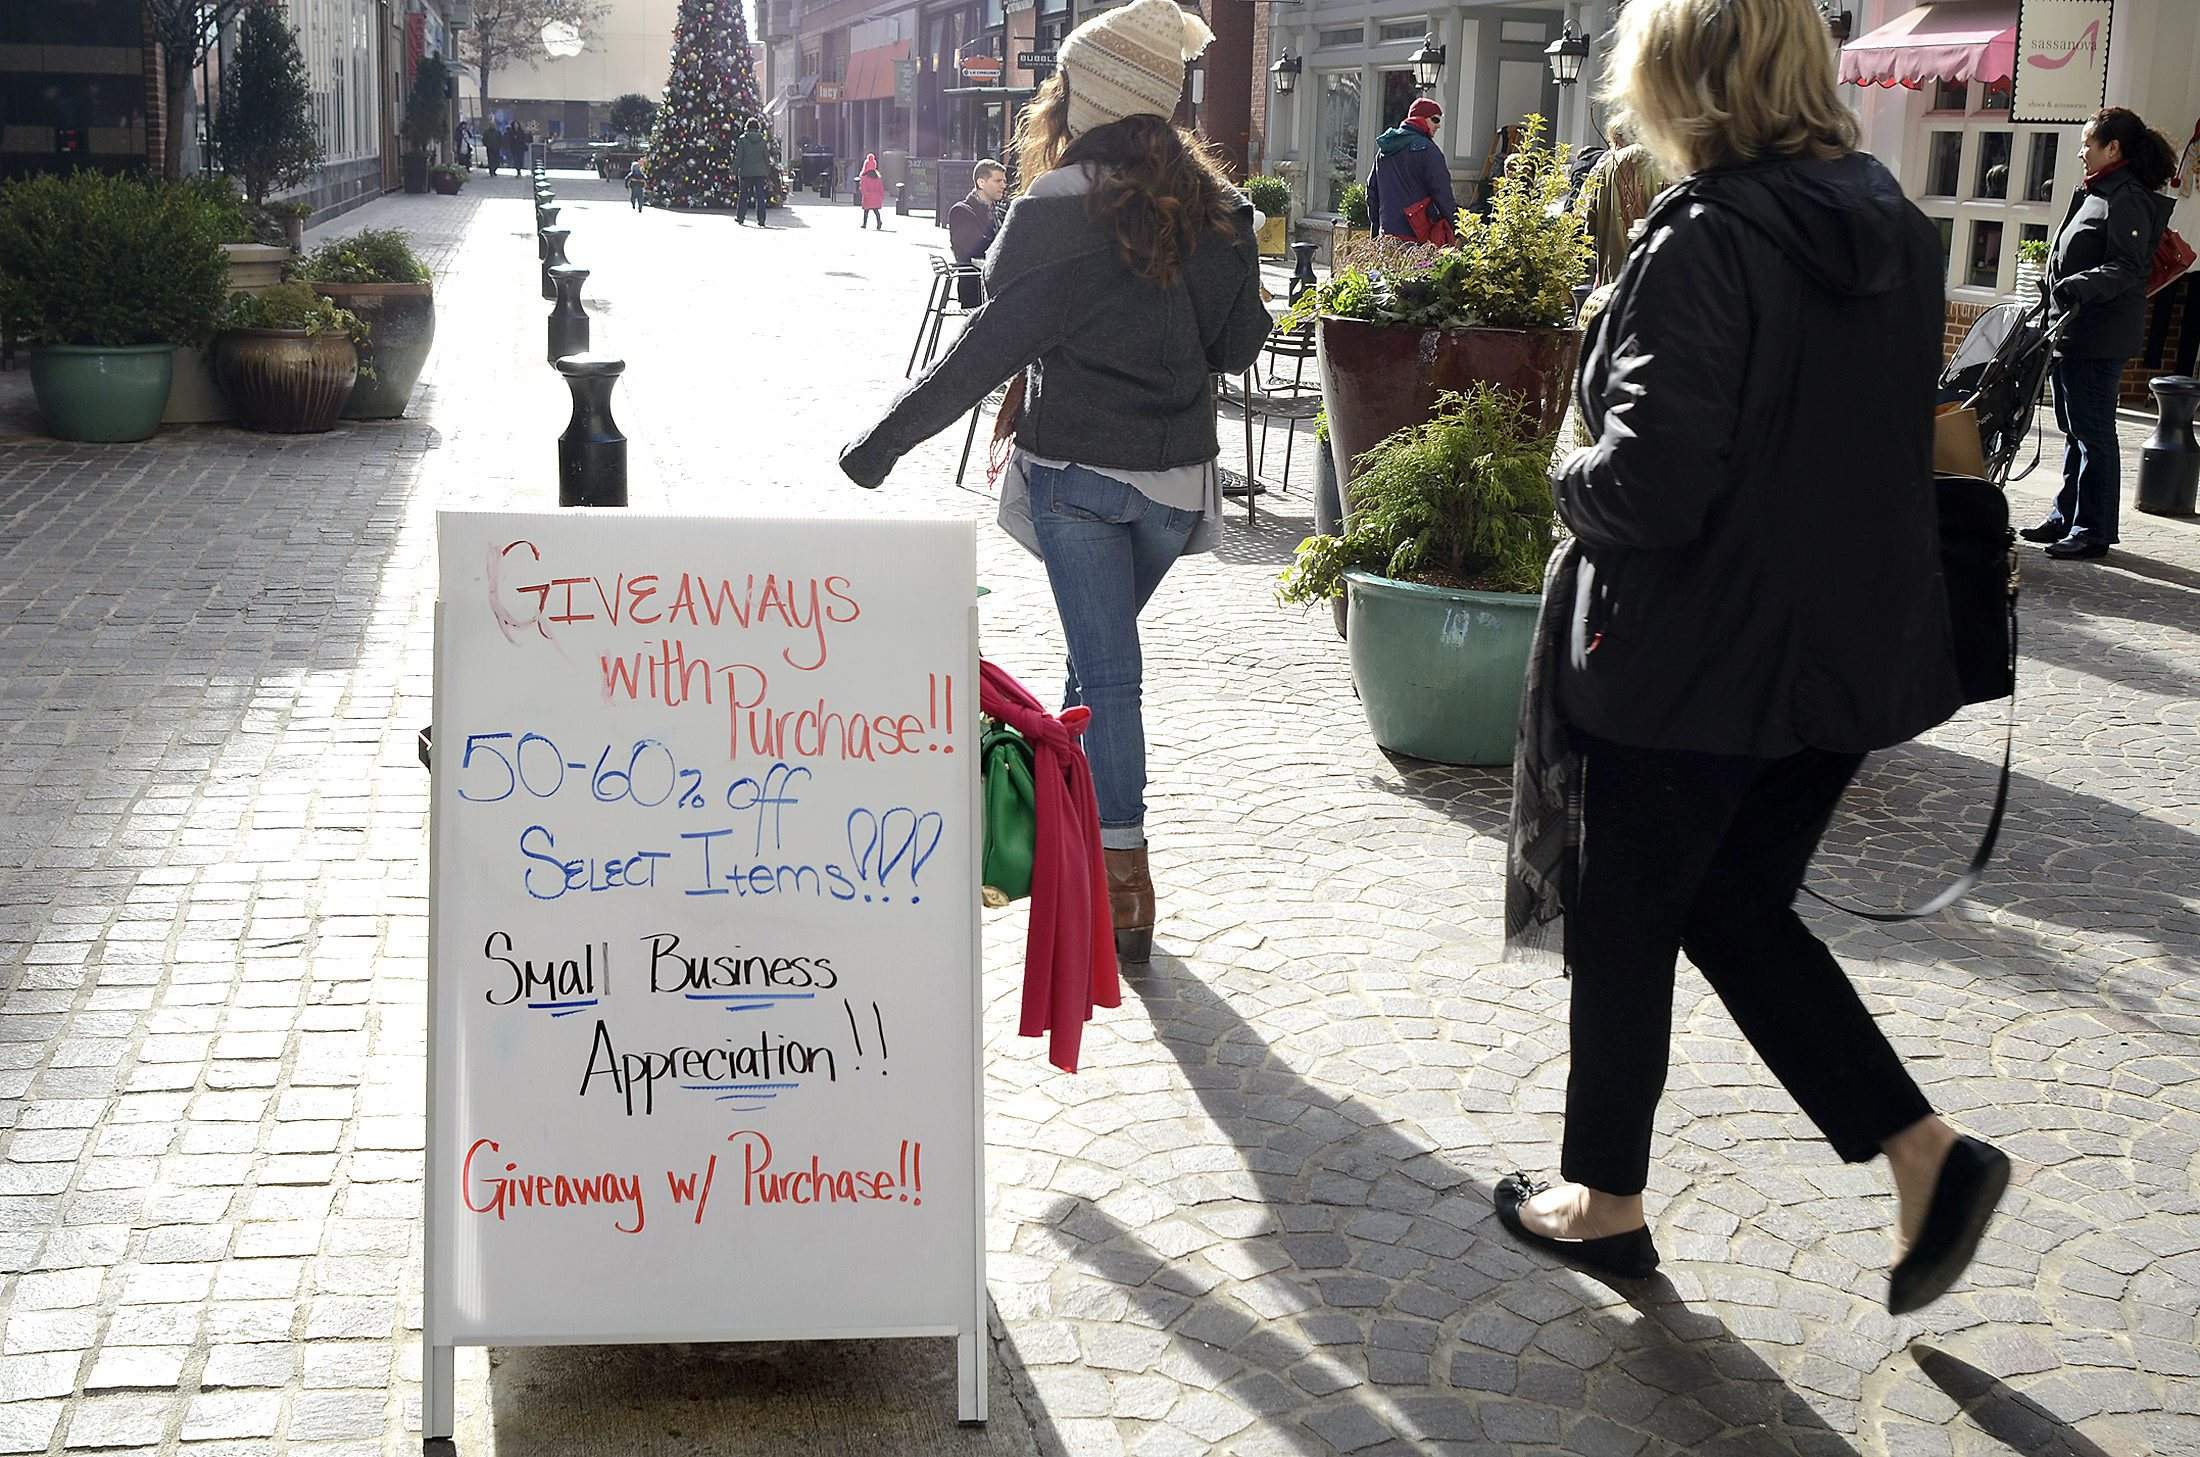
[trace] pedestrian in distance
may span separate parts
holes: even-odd
[[[499,131],[494,122],[489,122],[485,128],[483,136],[484,147],[490,176],[495,177],[503,161],[504,134]]]
[[[1006,167],[997,160],[983,159],[974,164],[971,191],[949,209],[950,252],[955,262],[966,270],[957,277],[958,301],[965,309],[977,309],[984,302],[984,286],[976,271],[999,233],[1002,205],[1008,182]]]
[[[1936,231],[1882,165],[1857,149],[1857,125],[1840,97],[1824,20],[1812,0],[1634,0],[1621,12],[1606,101],[1679,181],[1655,203],[1584,346],[1577,387],[1594,443],[1565,455],[1553,475],[1557,507],[1575,542],[1555,557],[1544,612],[1560,650],[1546,659],[1571,748],[1577,814],[1557,876],[1572,998],[1560,1183],[1504,1176],[1493,1197],[1500,1222],[1523,1242],[1609,1276],[1647,1277],[1659,1262],[1643,1209],[1655,1114],[1667,1073],[1678,952],[1685,950],[1768,1066],[1845,1162],[1889,1158],[1899,1205],[1887,1308],[1905,1314],[1941,1296],[1968,1267],[2010,1176],[2007,1157],[1938,1118],[1834,957],[1792,908],[1807,865],[1864,753],[1900,743],[1951,716],[1962,702],[1939,559],[1930,418],[1941,354],[1944,266]],[[1539,782],[1518,772],[1514,840],[1553,821],[1524,812]],[[1534,770],[1540,733],[1521,750]],[[1508,894],[1508,938],[1520,926]]]
[[[1456,206],[1447,160],[1434,140],[1435,128],[1442,122],[1442,107],[1425,96],[1413,102],[1399,125],[1381,134],[1377,141],[1378,159],[1365,184],[1368,212],[1380,233],[1418,243],[1445,245],[1453,241]]]
[[[2144,343],[2146,295],[2151,263],[2176,204],[2161,191],[2176,169],[2173,145],[2127,108],[2111,107],[2099,111],[2082,132],[2083,183],[2074,191],[2050,251],[2044,278],[2050,301],[2050,321],[2066,320],[2051,363],[2056,421],[2066,436],[2061,489],[2046,519],[2020,533],[2026,540],[2044,544],[2046,556],[2063,560],[2099,560],[2117,543],[2121,481],[2116,409],[2123,367]]]
[[[646,170],[643,159],[637,158],[631,162],[625,177],[625,181],[633,211],[640,212],[644,210],[645,193],[647,181]]]
[[[864,213],[858,228],[873,223],[883,232],[883,206],[885,198],[885,189],[875,154],[866,154],[858,181],[858,200]]]
[[[758,228],[765,227],[770,198],[771,170],[768,139],[760,119],[751,117],[736,140],[734,162],[739,195],[736,212],[737,226],[744,221],[753,208]]]
[[[1205,23],[1170,0],[1134,0],[1083,23],[1059,45],[1059,70],[1042,85],[1020,123],[1018,161],[1027,188],[1010,209],[986,264],[987,300],[951,348],[840,456],[843,470],[861,486],[879,487],[900,457],[974,408],[999,383],[1015,378],[994,435],[1014,439],[1004,471],[1000,524],[1044,562],[1070,656],[1067,702],[1090,710],[1083,742],[1093,772],[1117,956],[1127,963],[1149,959],[1156,913],[1145,829],[1147,775],[1138,615],[1180,555],[1215,549],[1222,506],[1213,378],[1252,366],[1272,326],[1262,302],[1251,207],[1201,141],[1171,124],[1188,62],[1213,38]]]

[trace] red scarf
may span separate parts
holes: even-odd
[[[1049,1035],[1048,1060],[1065,1072],[1076,1072],[1083,1027],[1097,1007],[1118,1007],[1121,999],[1094,788],[1088,762],[1077,738],[1089,720],[1089,710],[1078,706],[1052,716],[1010,673],[981,660],[980,711],[1018,731],[1032,746],[1036,807],[1036,834],[1020,1036]]]
[[[2120,159],[2094,172],[2087,172],[2084,176],[2084,185],[2090,187],[2103,178],[2123,168],[2126,162]]]

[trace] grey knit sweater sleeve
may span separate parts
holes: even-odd
[[[1077,260],[1060,252],[1057,240],[1040,237],[1047,229],[1024,225],[1024,203],[1013,206],[986,264],[987,302],[969,321],[948,351],[892,404],[884,417],[841,451],[840,465],[850,479],[865,487],[878,488],[901,457],[978,405],[988,394],[1062,340],[1066,333],[1070,290],[1066,276]]]

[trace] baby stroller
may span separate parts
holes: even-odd
[[[1989,308],[1977,319],[1938,380],[1937,404],[1957,404],[1976,412],[1984,464],[1983,478],[1998,488],[2005,486],[2024,435],[2031,428],[2043,394],[2054,344],[2072,316],[2068,311],[2050,323],[2045,293],[2034,304],[2006,303]]]

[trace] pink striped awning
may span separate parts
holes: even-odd
[[[1934,80],[1999,82],[2009,80],[2014,74],[2017,19],[2013,0],[1950,0],[1946,3],[1925,3],[1842,47],[1839,79],[1846,83],[1915,87]]]

